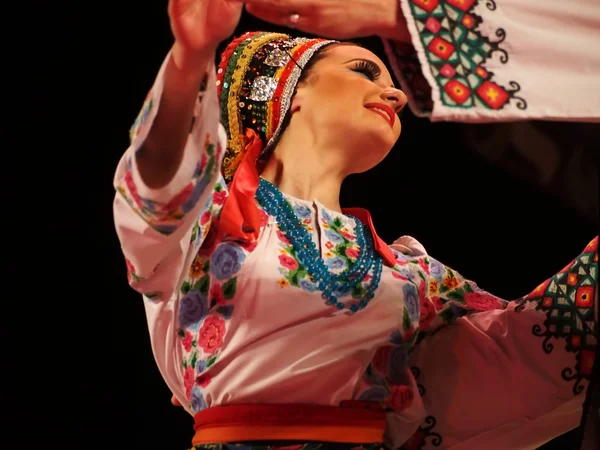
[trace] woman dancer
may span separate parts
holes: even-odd
[[[120,162],[115,178],[115,220],[133,287],[144,296],[153,349],[160,371],[177,399],[195,416],[194,447],[240,445],[325,447],[406,448],[532,448],[576,426],[593,361],[597,270],[597,238],[557,275],[544,282],[530,295],[512,303],[499,299],[429,256],[417,240],[403,236],[388,247],[377,235],[368,211],[339,208],[339,190],[345,176],[370,169],[384,158],[401,134],[397,112],[406,105],[406,96],[393,86],[390,75],[376,55],[355,45],[320,39],[302,39],[274,33],[247,33],[229,43],[217,70],[212,63],[217,45],[231,34],[240,18],[240,4],[221,0],[170,0],[169,13],[175,42],[131,131],[132,143]],[[404,197],[397,202],[414,202],[416,198]]]

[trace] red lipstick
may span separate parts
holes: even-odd
[[[387,105],[380,103],[369,103],[364,105],[364,107],[380,115],[386,119],[392,128],[394,126],[396,115],[392,109]]]

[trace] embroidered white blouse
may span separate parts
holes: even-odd
[[[143,295],[154,356],[167,385],[190,414],[210,406],[243,403],[307,403],[337,405],[348,400],[378,402],[387,412],[386,442],[391,448],[516,449],[532,448],[578,425],[594,354],[594,296],[597,283],[597,238],[566,268],[520,301],[506,302],[482,290],[456,272],[428,256],[423,246],[411,237],[401,237],[391,247],[397,260],[394,267],[385,266],[375,296],[365,309],[353,314],[327,305],[274,218],[262,211],[262,229],[257,243],[250,245],[215,240],[213,223],[227,197],[227,188],[219,172],[226,140],[219,119],[214,67],[209,68],[207,89],[200,93],[182,164],[170,185],[156,191],[145,186],[137,172],[135,154],[145,139],[159,107],[165,63],[131,131],[131,145],[120,160],[115,177],[114,216],[132,287]],[[331,272],[343,271],[359,255],[354,219],[312,202],[286,197],[312,237]],[[372,281],[371,271],[355,289],[338,298],[346,304],[355,303]]]
[[[393,70],[409,99],[409,106],[416,115],[428,117],[433,121],[490,122],[527,120],[531,119],[600,122],[600,3],[596,0],[582,0],[575,2],[537,0],[399,0],[412,38],[412,44],[384,41],[385,49]]]

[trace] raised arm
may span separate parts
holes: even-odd
[[[213,203],[222,203],[224,186],[220,173],[221,162],[226,141],[224,131],[219,123],[219,109],[215,84],[214,56],[217,45],[232,33],[240,17],[241,5],[223,0],[170,0],[169,15],[175,42],[160,70],[156,80],[131,131],[131,144],[121,159],[113,182],[117,191],[114,202],[114,217],[118,235],[127,264],[129,281],[134,288],[148,297],[167,299],[171,296],[190,247],[197,247],[205,236],[212,219]]]

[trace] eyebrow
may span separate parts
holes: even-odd
[[[377,66],[381,72],[381,67],[376,62],[369,59],[363,58],[353,58],[353,59],[346,61],[342,64],[347,64],[351,62],[358,61],[362,61],[371,63]],[[395,83],[394,85],[393,83],[389,86],[391,87],[395,89],[396,89]]]

